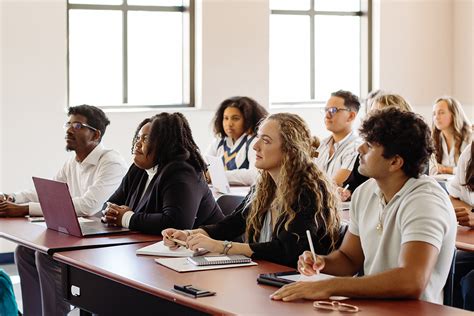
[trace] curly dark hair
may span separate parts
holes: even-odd
[[[338,97],[344,99],[344,106],[357,113],[358,113],[359,110],[361,105],[358,97],[349,91],[342,90],[338,90],[338,91],[331,93],[331,96]]]
[[[411,112],[401,111],[396,108],[386,108],[386,109],[375,111],[362,123],[360,130],[360,135],[368,142],[383,146],[384,150],[382,155],[386,158],[391,158],[397,155],[404,159],[402,169],[408,177],[417,178],[423,172],[428,161],[434,150],[429,127],[424,121],[422,117]]]
[[[94,106],[84,104],[77,106],[70,107],[69,106],[67,116],[76,115],[81,115],[87,118],[87,124],[99,130],[100,132],[100,136],[99,140],[100,142],[105,133],[107,127],[110,123],[110,121],[102,110]]]
[[[148,153],[154,153],[154,165],[164,165],[175,160],[180,159],[186,160],[189,163],[198,171],[205,171],[207,167],[193,138],[192,133],[187,120],[181,112],[171,113],[164,112],[144,120],[140,123],[135,133],[132,145],[132,151],[133,151],[139,131],[146,123],[151,123],[149,138]]]
[[[244,122],[244,130],[249,131],[252,135],[256,133],[257,126],[260,121],[268,115],[267,110],[257,102],[251,98],[247,97],[236,96],[225,100],[221,103],[215,115],[213,122],[215,135],[219,137],[225,137],[225,132],[222,124],[224,112],[227,107],[234,107],[240,110],[243,116]]]

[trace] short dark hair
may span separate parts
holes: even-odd
[[[362,124],[360,131],[360,135],[368,142],[383,146],[383,157],[387,158],[391,158],[397,155],[403,158],[404,162],[402,169],[408,177],[417,178],[424,170],[427,162],[434,151],[429,127],[424,121],[422,117],[414,113],[390,107],[382,110],[374,111]]]
[[[358,97],[349,91],[341,90],[339,90],[330,94],[334,97],[339,97],[343,99],[344,99],[344,105],[348,108],[357,113],[359,113],[358,112],[360,108],[360,102]]]
[[[213,123],[214,125],[214,132],[216,136],[223,137],[226,135],[222,124],[224,112],[227,107],[234,107],[240,110],[242,113],[244,121],[244,131],[250,131],[250,134],[255,134],[259,122],[268,115],[267,110],[256,101],[249,97],[245,97],[237,96],[225,100],[221,103],[215,115]]]
[[[87,118],[87,122],[86,123],[94,128],[98,129],[100,131],[100,135],[99,142],[105,134],[106,128],[110,123],[110,121],[102,110],[94,106],[84,104],[77,106],[69,107],[68,112],[68,116],[75,115],[81,115]]]
[[[191,130],[188,122],[182,113],[170,113],[164,112],[144,120],[140,123],[135,133],[132,149],[133,150],[139,130],[147,123],[151,123],[148,146],[149,152],[154,154],[154,165],[159,165],[163,166],[173,161],[181,159],[186,161],[192,165],[198,171],[205,171],[207,167],[193,138]]]

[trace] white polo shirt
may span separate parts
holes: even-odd
[[[118,152],[110,149],[105,149],[102,144],[98,144],[93,150],[81,163],[75,159],[75,155],[66,162],[53,179],[58,181],[67,183],[69,188],[70,192],[76,212],[80,216],[91,216],[101,210],[104,203],[114,192],[118,187],[127,170],[125,162]],[[15,192],[16,203],[28,203],[29,207],[29,214],[37,216],[42,215],[41,207],[38,201],[38,197],[35,190],[30,190],[21,192]]]
[[[317,150],[319,154],[315,161],[319,168],[325,172],[329,178],[333,178],[337,171],[341,169],[352,170],[358,154],[357,148],[362,144],[362,141],[356,133],[353,131],[334,145],[334,152],[332,156],[330,156],[330,149],[331,145],[334,141],[332,135],[322,141]]]
[[[469,191],[465,185],[466,179],[466,172],[469,162],[471,158],[471,144],[469,144],[462,153],[458,161],[457,173],[455,175],[447,185],[447,189],[450,195],[456,198],[458,198],[462,201],[468,204],[472,207],[474,207],[474,192]]]
[[[424,175],[417,179],[410,178],[386,206],[382,194],[382,193],[374,179],[369,179],[355,190],[351,200],[349,231],[360,238],[364,256],[364,273],[368,276],[399,267],[399,256],[403,244],[412,241],[420,241],[428,243],[434,246],[440,251],[428,283],[421,297],[422,300],[440,304],[443,304],[443,290],[450,268],[455,247],[455,240],[457,228],[454,209],[447,194],[435,180]],[[377,230],[380,217],[384,227],[381,231]]]

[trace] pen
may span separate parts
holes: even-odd
[[[306,232],[310,248],[313,258],[314,262],[316,262],[316,256],[313,244],[311,235],[309,230],[306,230]],[[316,272],[319,273],[319,271]]]
[[[187,248],[187,243],[184,241],[174,238],[170,237],[171,236],[166,236],[167,239],[176,243],[179,245]]]
[[[350,184],[346,184],[346,187],[345,185],[342,191],[343,194],[347,189],[348,189],[349,185]]]

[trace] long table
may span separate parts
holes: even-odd
[[[24,218],[0,218],[0,237],[4,238],[32,249],[51,255],[56,252],[67,250],[93,248],[154,241],[160,240],[161,236],[137,233],[123,233],[81,238],[48,229],[44,226],[29,222]]]
[[[472,228],[465,227],[461,226],[458,226],[457,232],[456,243],[456,248],[461,250],[474,252],[474,229]]]
[[[161,314],[165,315],[240,314],[303,315],[325,314],[329,312],[313,310],[312,302],[303,300],[289,303],[270,300],[269,295],[275,291],[274,287],[256,284],[257,274],[291,270],[287,267],[263,261],[258,261],[258,266],[184,273],[178,273],[154,262],[154,257],[136,255],[135,250],[148,244],[132,244],[98,249],[87,249],[54,253],[53,257],[63,264],[64,292],[67,301],[85,311],[107,315],[152,315]],[[348,300],[347,303],[359,306],[361,315],[382,315],[386,316],[403,314],[410,315],[473,315],[468,312],[458,309],[416,300]],[[196,287],[217,292],[215,296],[193,299],[171,291],[174,284],[184,285],[191,284]]]

